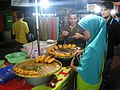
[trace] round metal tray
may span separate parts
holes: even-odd
[[[63,64],[59,61],[57,60],[53,61],[60,66],[56,71],[50,72],[48,73],[50,74],[40,75],[31,75],[33,76],[29,75],[26,75],[20,74],[16,72],[13,70],[13,72],[17,75],[21,77],[30,78],[41,78],[50,76],[57,72],[61,69],[62,65]],[[30,62],[34,60],[34,59],[32,60],[28,60],[21,63]],[[13,68],[14,69],[18,64],[22,64],[20,63],[16,64]]]

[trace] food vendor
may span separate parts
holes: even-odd
[[[85,30],[84,30],[80,27],[79,26],[77,23],[78,19],[78,14],[76,12],[72,11],[69,13],[68,19],[69,17],[69,24],[64,27],[60,35],[58,40],[58,44],[76,44],[76,45],[81,47],[85,47],[86,40],[89,38],[89,32]]]

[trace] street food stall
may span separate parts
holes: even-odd
[[[39,58],[34,59],[33,54],[34,56],[34,50],[36,50],[38,49],[37,45],[37,41],[34,41],[23,45],[23,48],[21,49],[24,53],[26,55],[26,51],[29,57],[29,59],[27,59],[25,55],[24,60],[19,62],[15,62],[15,59],[14,60],[14,62],[8,61],[5,66],[2,66],[8,71],[3,71],[3,72],[7,72],[5,75],[8,80],[5,80],[5,82],[1,82],[0,86],[0,90],[60,90],[65,89],[75,90],[75,83],[76,77],[75,79],[76,72],[71,69],[69,65],[70,65],[70,62],[74,56],[74,52],[78,49],[78,47],[74,44],[70,44],[60,45],[61,44],[56,45],[56,42],[49,43],[45,41],[40,41],[40,47],[41,55],[37,57]],[[20,54],[16,52],[11,56],[11,58],[13,58],[17,57],[17,54]],[[9,55],[11,54],[7,54],[6,57],[9,57],[8,60],[10,57]],[[10,69],[12,73],[12,75],[9,71],[9,69]],[[12,65],[12,68],[9,68],[10,66],[11,65]],[[8,77],[10,77],[12,78],[8,79]],[[3,73],[2,72],[3,77],[4,77]],[[14,76],[15,77],[11,77],[12,76],[10,75]],[[9,75],[6,74],[9,73]],[[21,53],[20,55],[22,56]],[[2,67],[1,70],[3,69]],[[11,64],[9,63],[13,63]],[[80,46],[79,48],[80,49]],[[54,54],[55,53],[57,54]]]
[[[59,44],[57,41],[63,28],[68,22],[68,15],[71,9],[70,7],[74,5],[74,9],[77,9],[77,12],[82,14],[79,14],[79,19],[89,13],[93,13],[94,10],[96,6],[96,4],[89,4],[85,6],[85,3],[81,0],[81,2],[78,1],[74,3],[74,1],[73,1],[69,3],[71,5],[67,5],[66,4],[67,8],[66,7],[61,9],[60,7],[65,5],[59,5],[55,11],[53,11],[58,13],[49,14],[47,13],[45,8],[36,1],[46,1],[44,0],[34,0],[35,2],[34,3],[26,4],[26,8],[30,5],[32,6],[34,12],[30,13],[33,19],[30,25],[30,27],[34,28],[33,32],[34,32],[35,39],[31,41],[28,43],[24,44],[22,48],[16,44],[12,46],[11,42],[10,45],[3,44],[2,46],[6,47],[5,48],[4,50],[0,48],[0,57],[4,55],[4,60],[3,57],[0,61],[0,90],[76,90],[76,78],[77,72],[74,71],[70,66],[70,64],[73,59],[77,59],[77,61],[79,61],[80,57],[76,57],[75,53],[78,49],[81,52],[83,52],[84,48],[76,45],[77,44],[69,43]],[[19,5],[19,0],[11,0],[13,5]],[[28,3],[33,0],[24,0]],[[19,8],[25,5],[21,4],[20,5],[21,6],[16,8]],[[89,12],[85,9],[90,9],[91,11]],[[3,51],[7,52],[3,55],[2,53]],[[54,5],[53,4],[52,8],[57,6]],[[78,64],[78,62],[74,62],[74,64]],[[118,6],[120,5],[113,3]],[[50,7],[51,11],[52,13],[52,10]],[[65,3],[67,2],[62,2]],[[79,7],[76,6],[81,6]],[[0,31],[1,32],[2,28]],[[13,48],[10,47],[15,47]]]
[[[23,78],[18,78],[18,77],[13,79],[9,81],[4,84],[0,84],[0,90],[64,90],[62,89],[67,90],[65,89],[74,90],[75,88],[75,80],[74,82],[75,78],[74,77],[75,73],[73,73],[73,70],[72,72],[70,67],[62,67],[59,72],[55,73],[55,75],[52,80],[47,83],[48,84],[34,86],[30,84]]]

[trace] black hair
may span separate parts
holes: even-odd
[[[24,14],[20,11],[18,11],[17,14],[17,18],[19,19],[24,17]]]
[[[110,1],[105,1],[107,2],[103,2],[101,5],[101,6],[106,8],[107,9],[113,9],[113,3]]]
[[[77,11],[70,11],[69,14],[69,16],[73,14],[75,15],[76,14],[78,18],[78,14]]]

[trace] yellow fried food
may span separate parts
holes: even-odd
[[[23,72],[26,76],[28,73],[28,71],[27,70],[23,70]]]
[[[28,71],[28,75],[33,75],[33,71]]]
[[[54,48],[52,47],[51,45],[48,49],[50,50]]]
[[[52,56],[47,56],[44,61],[44,62],[48,62],[48,61],[51,57]]]
[[[63,44],[63,48],[66,49],[68,48],[67,44]]]
[[[38,63],[41,57],[40,55],[35,61],[37,63]]]
[[[60,56],[61,57],[65,57],[65,54],[61,53]]]
[[[32,76],[33,75],[38,75],[39,73],[40,72],[32,71],[28,71],[28,75]]]
[[[13,69],[15,72],[19,72],[19,68],[15,67]]]
[[[58,50],[58,46],[56,45],[53,47],[57,50]]]
[[[61,50],[63,48],[61,44],[58,45],[58,46]]]
[[[20,69],[18,68],[16,68],[16,72],[19,73],[20,71]]]
[[[44,53],[40,58],[39,61],[42,62],[44,61],[45,57]]]
[[[33,74],[34,75],[38,75],[39,73],[34,71]]]
[[[55,55],[55,52],[49,51],[51,52],[47,52],[50,53],[48,54]]]
[[[68,48],[71,48],[72,45],[70,44],[68,44]]]
[[[53,58],[49,59],[50,60],[46,63],[51,63],[56,60],[54,59],[56,58]]]
[[[71,48],[76,48],[76,45],[74,44],[72,44]]]
[[[47,52],[50,52],[52,50],[47,49]]]
[[[60,57],[60,54],[59,53],[55,53],[56,58],[57,57]]]
[[[70,53],[66,53],[65,56],[68,57],[72,55]]]
[[[20,69],[19,67],[19,72],[17,73],[21,74],[25,74],[24,73],[23,69]]]

